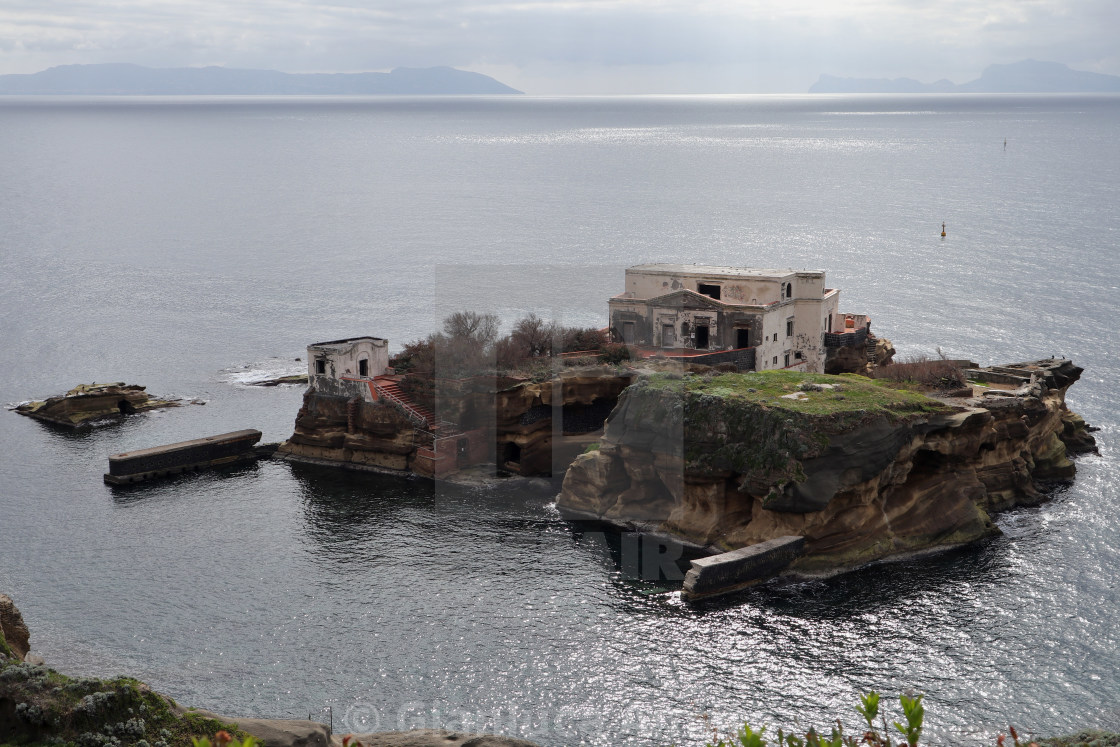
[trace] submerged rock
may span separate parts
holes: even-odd
[[[44,400],[21,403],[14,408],[17,413],[65,427],[78,427],[93,422],[161,408],[180,406],[183,402],[176,400],[154,398],[146,392],[144,386],[116,382],[103,384],[81,384],[62,395],[50,397]]]
[[[791,535],[806,538],[805,553],[791,568],[805,572],[837,570],[897,554],[967,543],[998,532],[989,513],[1043,500],[1038,481],[1071,478],[1075,471],[1070,454],[1095,448],[1084,422],[1065,406],[1065,392],[1082,371],[1068,361],[1055,360],[993,369],[1006,388],[966,397],[931,397],[857,376],[828,376],[775,371],[713,376],[647,376],[626,391],[609,419],[599,448],[579,457],[567,472],[557,505],[570,516],[593,518],[624,527],[640,525],[724,552]]]

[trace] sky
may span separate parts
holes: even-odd
[[[485,73],[529,94],[803,93],[823,73],[845,77],[911,77],[928,83],[945,77],[958,84],[977,78],[987,65],[1030,59],[1061,62],[1080,70],[1120,75],[1120,3],[1116,0],[109,0],[0,0],[0,73],[31,73],[61,64],[128,62],[154,67],[219,66],[303,72],[355,72],[444,65]]]

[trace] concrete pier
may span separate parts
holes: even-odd
[[[252,428],[238,431],[113,455],[109,457],[109,472],[103,476],[106,483],[121,485],[140,482],[160,477],[256,458],[262,456],[254,446],[262,437],[261,431]]]
[[[791,535],[777,538],[722,554],[692,560],[682,588],[682,600],[693,601],[735,592],[754,585],[783,571],[804,552],[805,537]]]

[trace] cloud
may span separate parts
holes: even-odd
[[[507,70],[527,81],[537,79],[558,90],[567,68],[570,81],[601,82],[642,93],[670,85],[700,91],[751,81],[756,90],[803,90],[821,73],[883,77],[951,78],[960,82],[976,76],[986,64],[1036,57],[1110,73],[1119,72],[1111,31],[1120,27],[1120,5],[1110,0],[850,0],[840,3],[817,0],[464,0],[51,0],[8,0],[0,14],[0,72],[32,72],[54,64],[124,61],[157,66],[218,64],[300,71],[349,71],[446,64],[473,69]]]

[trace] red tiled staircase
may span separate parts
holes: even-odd
[[[375,398],[388,400],[398,405],[416,422],[428,430],[434,430],[437,425],[435,414],[430,410],[415,403],[400,387],[394,377],[386,376],[377,376],[370,380],[371,392]]]

